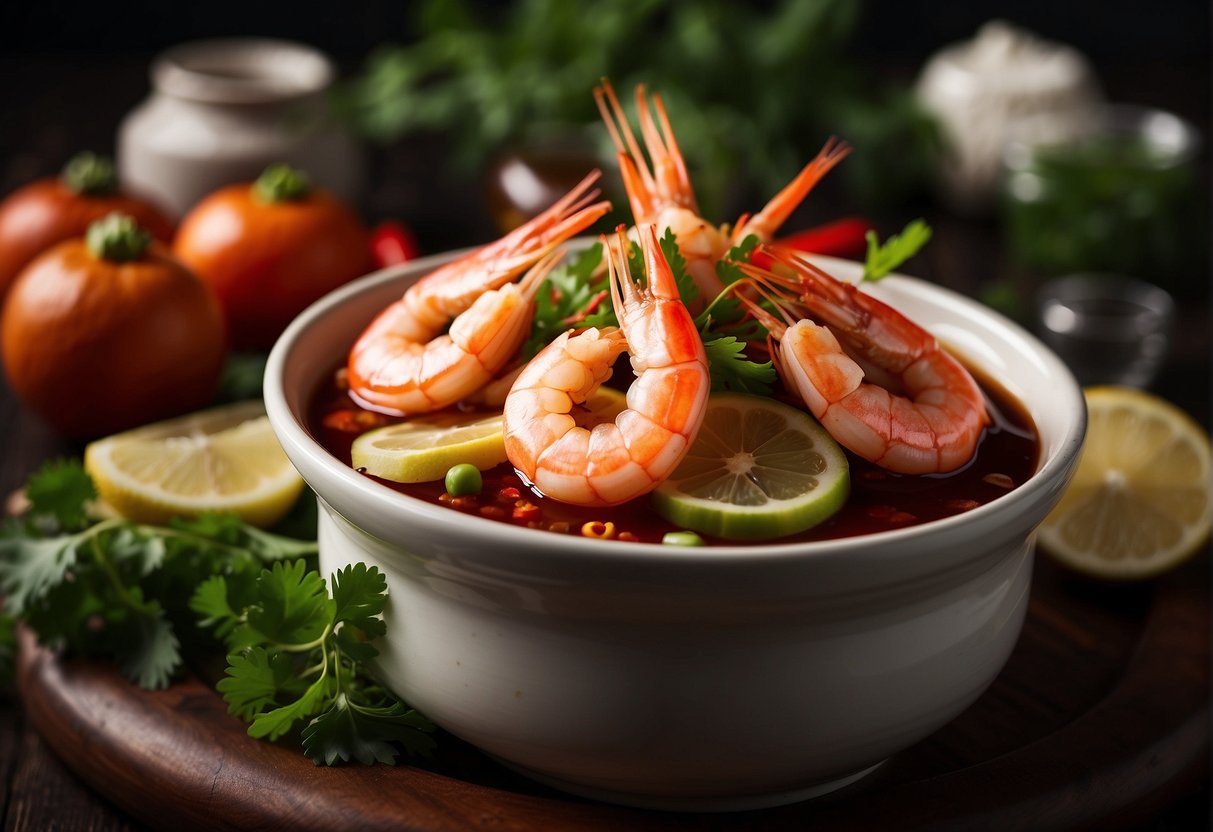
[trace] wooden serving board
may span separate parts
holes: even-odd
[[[1209,550],[1180,571],[1149,585],[1102,587],[1069,576],[1039,557],[1023,636],[1002,674],[977,703],[942,731],[896,757],[863,781],[823,799],[760,812],[692,815],[637,811],[570,797],[526,781],[449,736],[441,735],[439,757],[417,765],[317,768],[290,742],[276,745],[250,738],[212,688],[192,676],[162,692],[141,691],[104,664],[61,660],[24,639],[18,682],[29,720],[69,767],[122,810],[155,828],[305,830],[460,830],[469,828],[570,830],[793,829],[868,830],[873,828],[1043,830],[1129,828],[1155,815],[1208,776],[1209,732]],[[727,722],[704,730],[728,730]]]

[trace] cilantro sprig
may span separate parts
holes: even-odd
[[[869,281],[878,280],[886,276],[903,263],[918,253],[931,237],[933,230],[921,219],[916,219],[909,223],[900,234],[892,235],[881,245],[875,232],[870,230],[866,233],[867,249],[862,280]]]
[[[236,574],[280,558],[314,554],[316,542],[291,539],[251,527],[231,515],[209,515],[164,526],[135,523],[121,518],[96,516],[90,509],[97,490],[78,461],[59,461],[48,464],[30,478],[25,492],[31,504],[21,517],[10,519],[0,530],[0,594],[6,596],[5,613],[28,623],[43,643],[64,647],[81,654],[111,658],[138,685],[152,689],[164,688],[183,664],[182,644],[197,636],[187,602],[196,585],[215,573]]]
[[[231,712],[250,722],[249,735],[274,740],[301,725],[304,752],[319,764],[353,760],[366,764],[395,762],[402,748],[410,754],[428,755],[434,747],[432,722],[400,701],[364,673],[365,664],[379,654],[369,641],[386,633],[381,617],[387,596],[386,578],[375,567],[353,564],[332,575],[330,595],[321,576],[302,561],[276,562],[256,575],[247,572],[214,576],[200,585],[189,605],[225,642],[230,652],[225,678],[217,684]]]

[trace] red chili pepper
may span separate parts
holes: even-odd
[[[874,226],[868,220],[858,217],[847,217],[775,240],[775,244],[810,253],[842,257],[860,257],[866,253],[866,235],[869,230],[874,230]],[[771,258],[761,253],[757,253],[750,258],[752,263],[763,268],[770,268]]]
[[[371,237],[372,254],[377,265],[380,268],[399,264],[415,258],[420,254],[420,248],[414,235],[403,223],[393,220],[389,220],[381,223],[373,229]]]

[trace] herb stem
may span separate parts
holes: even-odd
[[[155,602],[139,602],[131,594],[128,588],[123,582],[114,564],[100,544],[100,534],[94,533],[108,524],[110,528],[120,525],[121,521],[104,521],[89,529],[90,546],[95,560],[118,597],[123,604],[141,616],[154,617],[159,613],[159,605]]]

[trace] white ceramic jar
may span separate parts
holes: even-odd
[[[117,144],[118,173],[124,186],[149,195],[180,217],[209,192],[232,182],[252,181],[271,163],[285,162],[306,171],[312,181],[355,203],[362,186],[362,160],[358,144],[331,118],[327,95],[335,77],[334,65],[323,53],[303,44],[267,39],[234,39],[190,42],[169,49],[156,58],[151,66],[152,94],[126,117],[119,129]]]
[[[1028,118],[1049,123],[1051,130],[1065,132],[1078,129],[1097,116],[1102,97],[1093,73],[1085,58],[1075,49],[1043,39],[1003,21],[993,21],[985,25],[972,40],[947,46],[928,61],[914,88],[921,106],[939,121],[945,148],[937,169],[940,193],[952,208],[963,213],[985,213],[993,207],[998,190],[1004,144],[1019,123]]]

